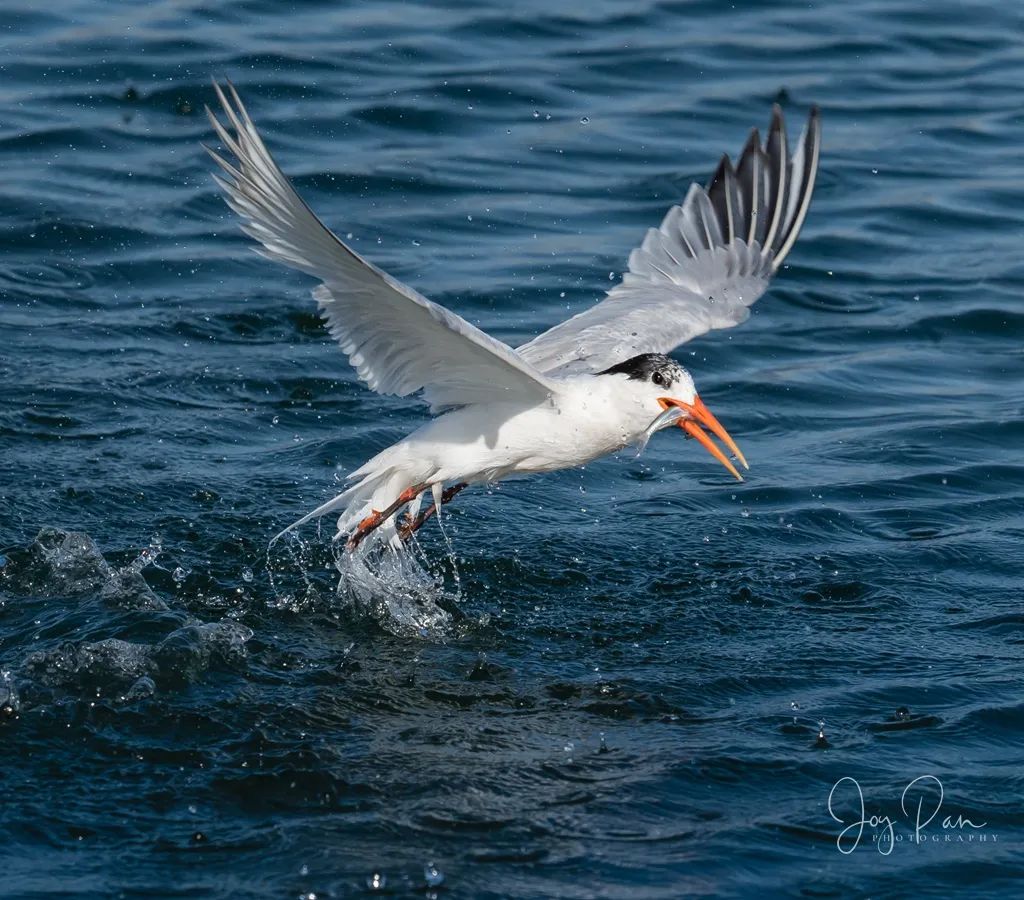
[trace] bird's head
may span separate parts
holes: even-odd
[[[745,468],[749,468],[742,453],[727,432],[698,396],[692,377],[682,366],[664,354],[649,353],[636,356],[603,371],[601,375],[625,375],[625,386],[632,398],[654,417],[653,425],[658,428],[675,423],[690,436],[697,440],[741,482],[742,477],[727,456],[712,441],[705,429],[717,436],[736,457]],[[665,416],[663,425],[657,423],[668,410],[678,410],[676,419]]]

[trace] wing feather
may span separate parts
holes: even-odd
[[[762,246],[771,249],[783,216],[788,183],[789,165],[786,132],[781,109],[775,104],[766,145],[766,154],[768,161],[768,197],[767,208],[770,212],[765,236]]]
[[[803,134],[792,160],[791,173],[793,188],[790,192],[787,205],[785,233],[774,252],[776,270],[786,257],[797,239],[808,211],[816,177],[820,153],[820,128],[810,127]]]
[[[551,395],[552,383],[511,349],[453,313],[386,274],[339,240],[305,204],[271,157],[232,84],[228,83],[227,94],[218,84],[214,86],[230,131],[210,109],[206,110],[220,142],[234,158],[234,163],[209,150],[226,177],[214,176],[232,209],[243,219],[242,230],[261,245],[257,250],[264,256],[305,272],[323,281],[313,292],[330,333],[338,341],[361,381],[379,393],[405,396],[421,390],[434,408],[508,400],[533,404]]]
[[[751,132],[736,168],[739,194],[746,200],[743,237],[748,245],[756,240],[758,221],[763,205],[762,197],[764,176],[759,131],[755,128]]]
[[[776,104],[764,147],[755,128],[751,133],[735,168],[727,156],[723,158],[707,189],[692,184],[683,202],[669,210],[659,228],[648,231],[642,244],[629,255],[629,270],[603,300],[517,349],[519,354],[542,372],[562,375],[599,372],[640,353],[667,352],[707,330],[734,326],[749,317],[749,307],[760,296],[792,248],[807,215],[819,160],[821,135],[819,111],[813,107],[791,161],[783,118]]]

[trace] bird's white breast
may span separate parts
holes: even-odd
[[[559,392],[545,403],[530,407],[500,403],[464,407],[445,414],[423,426],[400,443],[404,452],[434,466],[439,480],[492,481],[514,473],[543,472],[581,465],[636,441],[654,417],[640,400],[617,389],[620,379],[586,375],[561,381]]]

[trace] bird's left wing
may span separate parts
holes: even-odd
[[[644,352],[667,352],[708,330],[730,327],[747,319],[750,305],[765,291],[771,278],[792,248],[807,212],[815,182],[821,138],[818,110],[813,109],[795,150],[790,157],[781,111],[776,105],[764,147],[755,128],[735,168],[726,155],[707,189],[693,184],[682,204],[670,208],[659,229],[650,229],[643,243],[630,254],[628,272],[603,300],[518,348],[518,353],[540,371],[562,375],[599,372]]]
[[[324,282],[313,291],[328,327],[363,382],[378,393],[406,396],[422,389],[426,400],[435,408],[502,401],[538,403],[553,393],[552,383],[511,348],[388,275],[341,242],[305,204],[271,157],[231,83],[226,94],[219,85],[214,85],[233,135],[208,108],[209,117],[223,146],[235,157],[234,165],[213,151],[208,151],[228,177],[214,176],[225,192],[228,204],[244,219],[243,230],[261,244],[260,254],[311,274]]]

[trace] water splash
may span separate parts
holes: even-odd
[[[384,534],[379,539],[365,542],[358,551],[350,553],[336,544],[335,563],[339,573],[338,594],[350,599],[359,611],[369,616],[389,632],[431,639],[443,639],[449,636],[454,619],[451,611],[460,598],[457,569],[449,543],[447,559],[454,573],[455,591],[446,588],[442,565],[431,562],[422,546],[415,539],[400,547],[393,546]]]
[[[134,642],[112,637],[92,642],[65,641],[51,649],[35,651],[25,657],[22,668],[36,683],[50,687],[101,692],[113,688],[125,702],[148,698],[157,690],[157,681],[164,685],[194,683],[210,668],[242,668],[247,656],[245,645],[253,636],[252,630],[237,622],[191,623],[175,630],[157,644]]]
[[[0,673],[0,723],[6,718],[16,718],[20,709],[20,701],[12,672],[3,669]]]
[[[111,566],[89,534],[49,526],[41,529],[32,544],[25,549],[13,551],[5,572],[9,584],[22,592],[44,597],[60,597],[98,594],[105,605],[130,610],[167,610],[167,605],[149,587],[142,575],[142,570],[154,562],[159,552],[159,546],[150,546],[123,568]]]
[[[455,621],[461,617],[456,606],[461,598],[461,587],[454,552],[440,517],[438,521],[446,550],[438,556],[433,555],[414,536],[403,545],[394,540],[394,529],[384,526],[369,535],[355,551],[346,550],[343,543],[326,539],[307,541],[293,531],[267,549],[266,570],[273,595],[270,604],[275,608],[301,613],[317,610],[339,617],[344,615],[368,619],[392,634],[442,641],[450,637]],[[336,580],[326,581],[319,573],[336,572]]]

